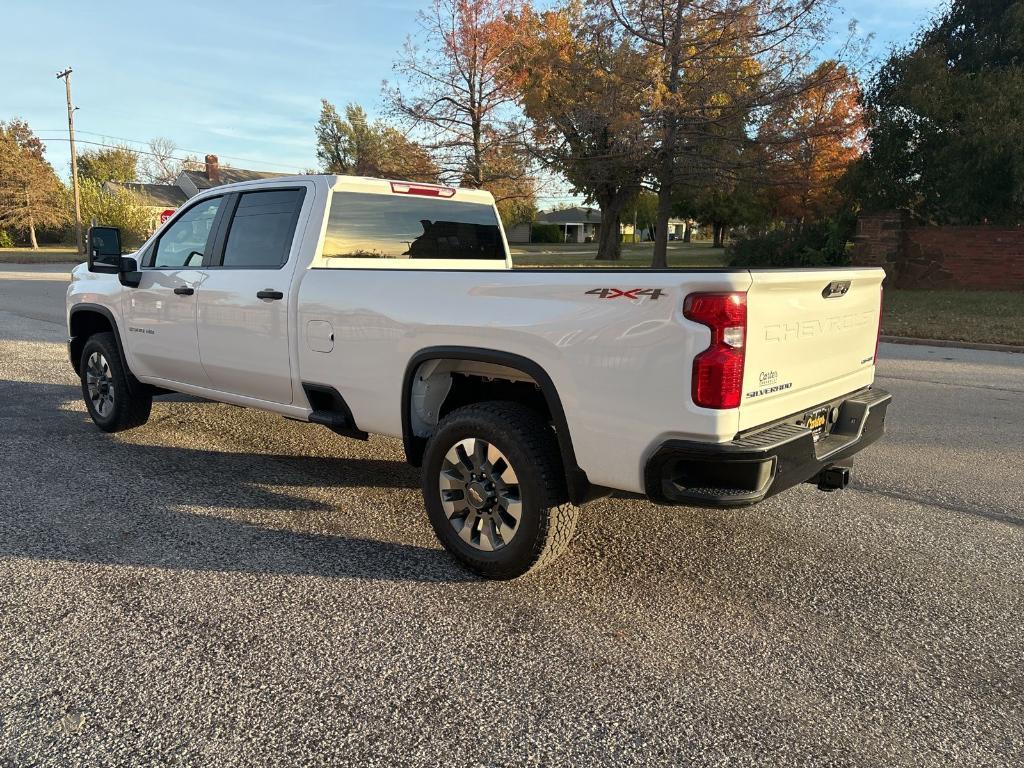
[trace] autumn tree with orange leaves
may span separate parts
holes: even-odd
[[[507,81],[510,91],[516,92],[531,125],[530,150],[539,163],[565,177],[576,191],[599,206],[602,216],[598,239],[597,260],[612,260],[620,258],[620,220],[625,207],[639,195],[652,162],[650,135],[643,118],[650,102],[650,92],[637,88],[636,83],[653,76],[653,60],[631,45],[631,41],[607,17],[572,0],[563,7],[538,13],[527,6],[515,24],[524,34],[509,61]]]
[[[405,121],[432,155],[443,180],[466,187],[492,191],[507,224],[522,216],[522,208],[533,209],[534,187],[521,141],[523,130],[513,98],[500,77],[506,55],[515,42],[517,30],[507,21],[521,9],[520,0],[436,0],[418,16],[420,33],[407,40],[402,55],[394,66],[400,82],[385,85],[384,95],[394,115]]]
[[[657,134],[656,159],[650,179],[659,197],[658,213],[652,267],[667,267],[667,226],[674,200],[682,189],[694,183],[710,167],[713,176],[730,180],[744,169],[732,167],[734,159],[743,159],[748,129],[759,113],[787,100],[800,73],[806,70],[817,46],[829,36],[828,22],[831,0],[605,0],[611,15],[634,40],[637,47],[656,57],[660,65],[655,78],[636,87],[652,89],[657,98],[649,119]]]
[[[791,98],[774,105],[759,129],[758,142],[765,156],[766,185],[774,218],[799,226],[807,221],[825,218],[835,213],[842,202],[836,183],[865,150],[865,125],[861,105],[861,92],[858,80],[845,66],[834,61],[825,61],[808,76],[806,87],[797,90]]]

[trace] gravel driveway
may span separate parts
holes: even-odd
[[[1024,464],[1019,431],[1024,422],[1024,356],[883,345],[879,383],[894,393],[887,438],[858,459],[851,490],[827,496],[806,485],[742,512],[660,507],[638,500],[605,500],[586,507],[572,550],[552,568],[513,583],[484,583],[459,568],[438,548],[422,507],[416,471],[404,465],[398,441],[378,438],[362,443],[263,413],[177,397],[158,400],[147,426],[114,436],[98,432],[87,418],[62,342],[62,273],[0,270],[0,766],[193,765],[517,766],[522,765],[1020,765],[1024,760]]]

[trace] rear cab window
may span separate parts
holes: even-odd
[[[392,184],[390,190],[385,182],[371,185],[367,190],[336,188],[330,203],[322,251],[313,266],[324,268],[405,268],[505,269],[507,260],[506,247],[496,210],[490,198],[477,192],[470,193],[425,185]],[[420,190],[420,192],[394,192],[394,188]]]
[[[228,230],[220,263],[216,265],[227,268],[278,269],[287,262],[305,190],[298,188],[244,192],[239,195]]]

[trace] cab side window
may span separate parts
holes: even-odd
[[[222,266],[231,268],[272,269],[280,268],[287,262],[299,212],[304,195],[304,189],[283,189],[241,193],[231,222],[225,243]]]
[[[201,267],[214,222],[223,199],[219,197],[206,200],[194,206],[181,215],[160,237],[153,250],[151,260],[147,266],[158,268],[196,268]]]

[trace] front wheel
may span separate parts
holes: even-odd
[[[474,572],[492,579],[511,579],[552,562],[569,546],[580,510],[568,501],[564,474],[555,434],[537,412],[512,402],[488,402],[458,408],[443,419],[427,444],[424,460],[423,493],[431,522],[444,548]]]
[[[132,375],[123,362],[114,335],[110,333],[100,333],[92,336],[85,342],[79,367],[83,397],[90,415],[97,426],[106,432],[117,432],[142,425],[149,419],[153,397],[147,387],[136,381],[128,382]]]

